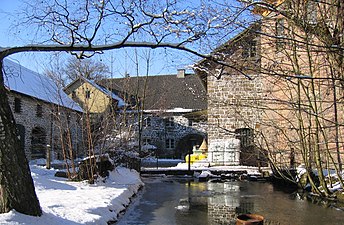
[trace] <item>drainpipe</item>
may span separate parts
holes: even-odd
[[[49,144],[47,144],[46,155],[46,168],[49,169],[51,168],[51,149],[52,145],[53,131],[53,114],[54,113],[50,112],[50,137]]]

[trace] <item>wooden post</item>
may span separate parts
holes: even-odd
[[[51,146],[48,144],[46,147],[46,169],[50,169],[51,167],[51,150],[50,152]]]
[[[188,160],[188,174],[191,175],[191,153],[189,149]]]

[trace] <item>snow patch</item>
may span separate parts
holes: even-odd
[[[45,225],[54,225],[101,224],[106,225],[109,220],[116,220],[120,212],[125,209],[130,202],[130,198],[134,195],[143,184],[138,173],[134,170],[132,170],[122,167],[118,167],[113,171],[111,171],[108,178],[99,181],[91,185],[86,182],[73,182],[69,181],[64,178],[59,178],[54,176],[56,170],[52,169],[48,170],[43,167],[31,165],[30,167],[35,186],[36,192],[40,202],[43,212],[42,217],[35,217],[24,215],[13,210],[8,213],[0,214],[0,224],[16,225],[20,224]]]

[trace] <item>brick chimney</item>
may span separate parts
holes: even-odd
[[[177,72],[177,78],[185,78],[185,69],[178,69]]]

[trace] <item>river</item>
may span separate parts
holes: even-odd
[[[151,177],[142,179],[146,183],[143,190],[119,221],[117,225],[136,225],[140,224],[151,225],[192,225],[235,224],[235,219],[238,214],[247,213],[254,213],[259,214],[265,217],[265,224],[274,225],[340,225],[344,224],[344,211],[329,206],[321,201],[316,204],[304,199],[301,194],[293,193],[287,193],[278,189],[269,183],[241,181],[219,182],[199,182],[180,177]]]

